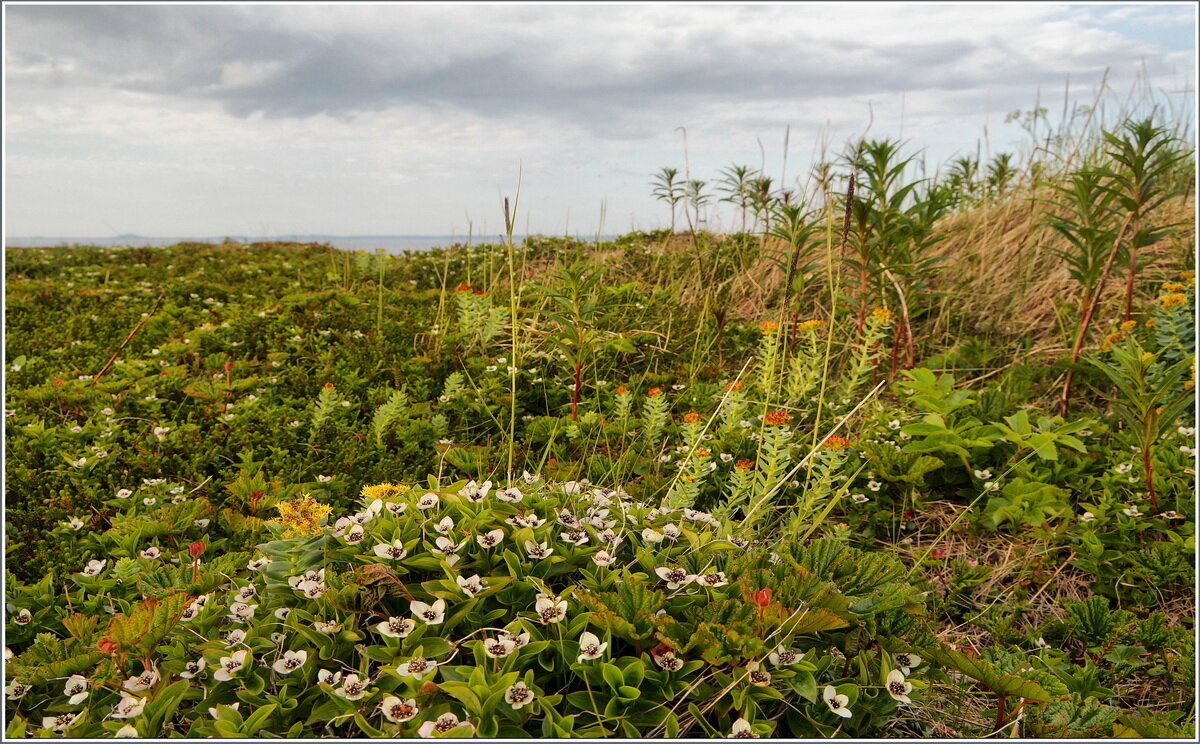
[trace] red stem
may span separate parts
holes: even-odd
[[[571,420],[575,421],[577,417],[577,409],[580,396],[581,382],[581,376],[582,362],[577,362],[575,366],[575,375],[572,402]]]

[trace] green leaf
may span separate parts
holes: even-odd
[[[999,695],[1010,696],[1018,696],[1025,699],[1043,703],[1049,702],[1052,698],[1044,689],[1035,683],[1012,674],[1003,673],[992,664],[981,658],[968,656],[960,652],[942,647],[930,647],[925,649],[925,654],[931,659],[945,666],[958,671],[973,679],[982,686]]]

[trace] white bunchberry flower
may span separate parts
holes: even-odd
[[[556,623],[566,618],[567,601],[545,595],[538,595],[535,605],[535,611],[543,624]]]
[[[510,639],[502,638],[485,638],[483,641],[483,648],[486,655],[493,658],[500,658],[505,657],[512,653],[516,647],[516,642]]]
[[[128,498],[134,494],[132,490],[125,488],[121,488],[116,493],[116,497],[123,499]]]
[[[973,473],[976,479],[985,481],[991,479],[993,474],[990,469],[986,469],[982,470],[974,470]]]
[[[507,523],[517,527],[528,527],[532,529],[536,529],[546,523],[546,520],[538,517],[536,514],[530,513],[530,514],[514,516],[506,520]]]
[[[761,668],[761,664],[756,661],[751,661],[745,667],[748,674],[748,680],[752,685],[759,686],[770,686],[770,674]]]
[[[416,622],[412,619],[396,617],[389,617],[386,621],[378,623],[376,627],[377,632],[387,637],[398,638],[403,638],[408,636],[416,627]]]
[[[577,659],[577,663],[598,658],[602,655],[607,647],[608,643],[600,643],[598,637],[592,633],[584,631],[579,640],[579,645],[580,653]]]
[[[242,622],[253,617],[258,606],[257,604],[251,605],[238,601],[234,601],[230,607],[230,613],[225,616],[233,622]]]
[[[320,632],[331,634],[336,633],[341,631],[342,627],[342,623],[319,621],[319,620],[312,623],[313,627]]]
[[[1128,508],[1122,509],[1122,513],[1127,516],[1134,517],[1138,517],[1142,516],[1142,513],[1136,505]]]
[[[436,671],[437,666],[436,662],[419,657],[415,657],[406,662],[397,665],[396,670],[397,675],[403,677],[411,677],[420,680]]]
[[[885,685],[888,694],[895,700],[908,704],[912,702],[908,694],[913,689],[913,685],[906,681],[904,673],[897,669],[893,669],[888,674]]]
[[[55,732],[62,732],[75,723],[78,718],[82,715],[82,711],[73,713],[61,713],[54,716],[43,717],[41,722],[42,728],[49,729]]]
[[[660,543],[663,541],[664,537],[663,533],[657,531],[647,527],[641,533],[642,540],[647,543]]]
[[[72,705],[77,705],[89,696],[89,685],[86,678],[79,674],[75,674],[68,678],[64,687],[64,694],[69,698],[68,702]]]
[[[302,667],[307,659],[307,651],[301,650],[298,651],[288,650],[272,665],[272,669],[276,672],[282,674],[288,674]]]
[[[671,672],[678,671],[684,664],[683,660],[678,658],[673,650],[668,650],[658,654],[651,654],[656,664],[665,671]]]
[[[431,738],[436,734],[445,734],[461,726],[469,727],[473,733],[476,727],[467,720],[460,721],[455,713],[451,712],[447,712],[438,717],[435,721],[426,721],[418,728],[418,735],[422,738]]]
[[[883,484],[877,481],[869,480],[867,484],[868,489],[874,492],[878,492],[881,488]]]
[[[317,673],[317,678],[319,683],[327,684],[332,687],[338,685],[342,678],[342,672],[334,672],[324,669],[319,669]]]
[[[852,713],[847,706],[849,699],[847,695],[837,693],[835,688],[831,686],[825,686],[822,697],[825,703],[834,714],[844,718],[850,718]]]
[[[673,590],[690,583],[696,579],[696,576],[688,574],[683,569],[676,567],[657,567],[655,572],[661,579],[668,582],[668,589]]]
[[[444,621],[445,615],[446,603],[444,599],[439,599],[431,604],[415,600],[410,603],[410,610],[417,619],[428,625],[435,625],[440,624]]]
[[[88,577],[97,575],[102,571],[103,571],[107,563],[107,559],[103,560],[93,559],[88,562],[81,574]]]
[[[18,625],[26,625],[30,623],[32,619],[32,613],[26,608],[21,608],[14,613],[13,622]]]
[[[453,518],[448,515],[442,518],[434,527],[435,531],[442,535],[448,535],[453,531],[455,524]]]
[[[580,545],[585,544],[589,541],[589,537],[585,530],[580,529],[567,532],[561,533],[560,538],[565,542],[575,545]]]
[[[426,510],[439,506],[440,500],[436,493],[428,492],[421,496],[416,503],[418,509]]]
[[[139,738],[139,734],[135,726],[131,724],[126,724],[119,729],[114,733],[113,738],[118,739],[134,739]]]
[[[147,669],[142,674],[126,679],[122,685],[123,689],[135,692],[144,691],[154,686],[161,678],[159,672],[155,669]]]
[[[392,695],[387,695],[380,704],[381,711],[386,719],[394,723],[399,723],[407,721],[415,717],[420,712],[415,699],[408,699],[404,700]]]
[[[509,503],[516,503],[521,501],[524,495],[520,489],[514,486],[497,492],[496,497],[498,500]]]
[[[1078,518],[1083,522],[1088,522],[1092,521],[1096,519],[1095,515],[1091,511],[1086,511]]]
[[[193,678],[202,672],[206,666],[207,662],[203,656],[194,661],[185,662],[184,669],[180,674],[181,678],[189,679]]]
[[[458,493],[462,496],[475,503],[483,502],[492,486],[492,481],[485,481],[482,485],[471,479]]]
[[[349,545],[356,545],[363,541],[365,537],[365,531],[361,524],[355,523],[343,534],[342,539]]]
[[[224,639],[226,647],[231,647],[242,644],[244,643],[246,634],[244,630],[239,628],[230,631],[226,634]]]
[[[478,575],[474,575],[468,578],[460,576],[456,576],[456,582],[462,591],[469,597],[473,597],[486,590],[486,586],[482,580]]]
[[[534,692],[527,687],[523,681],[518,681],[507,689],[505,693],[505,701],[509,703],[513,710],[518,710],[533,701],[535,697]]]
[[[782,645],[780,645],[772,652],[768,656],[769,661],[774,665],[781,666],[790,665],[798,662],[804,657],[804,653],[797,652],[789,649]]]
[[[708,587],[717,587],[726,585],[728,582],[724,573],[720,571],[712,573],[697,575],[695,579],[697,584]]]
[[[22,698],[31,689],[31,686],[15,681],[13,681],[3,689],[8,700],[16,700]]]
[[[113,712],[109,714],[111,718],[122,719],[126,719],[135,717],[141,714],[146,703],[146,699],[131,695],[127,692],[122,691],[121,698],[114,707]]]
[[[758,738],[758,735],[752,731],[750,723],[744,718],[738,718],[733,724],[728,738]]]
[[[524,546],[529,557],[538,560],[544,559],[553,553],[553,549],[548,547],[546,543],[537,544],[529,540],[525,540]]]
[[[864,503],[870,500],[866,495],[859,493],[851,495],[851,499],[856,503]]]
[[[486,549],[490,549],[499,545],[503,539],[504,533],[502,529],[497,528],[488,532],[477,535],[476,540],[480,546]]]
[[[592,556],[592,560],[598,567],[606,567],[611,565],[614,561],[613,556],[606,550],[601,550]]]
[[[531,634],[528,632],[524,632],[516,634],[510,631],[506,631],[501,634],[501,640],[512,641],[514,645],[514,647],[518,649],[528,644],[531,639]]]
[[[541,479],[541,476],[538,474],[532,474],[527,471],[523,471],[522,478],[527,484],[531,484],[535,483]]]
[[[382,506],[392,514],[398,516],[406,510],[408,506],[407,502],[389,501],[384,503]]]
[[[77,531],[83,527],[84,527],[85,523],[82,519],[72,516],[68,521],[63,523],[66,526],[75,531]]]
[[[358,674],[349,674],[344,677],[341,687],[333,691],[338,695],[348,700],[360,700],[365,696],[366,690],[366,682],[361,680]]]
[[[400,560],[406,557],[408,553],[401,539],[398,538],[390,544],[379,544],[373,547],[374,554],[378,557],[393,560]]]
[[[219,667],[214,674],[213,678],[218,681],[228,681],[246,665],[249,652],[244,649],[232,653],[229,657],[221,657],[219,661]]]
[[[906,675],[910,673],[912,668],[919,666],[922,662],[921,657],[910,653],[899,653],[894,655],[893,659],[896,667]]]

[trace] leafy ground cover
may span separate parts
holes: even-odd
[[[6,724],[8,736],[521,736],[1034,737],[1190,737],[1194,724],[1194,312],[1192,160],[1169,132],[1133,121],[1100,139],[1085,162],[1068,170],[979,175],[966,165],[940,179],[910,179],[898,142],[862,142],[838,167],[857,182],[836,181],[804,203],[731,168],[722,191],[748,216],[747,231],[733,235],[662,231],[595,243],[548,237],[399,256],[348,254],[315,244],[188,244],[152,249],[7,249],[6,342]],[[675,210],[703,210],[703,186],[680,190],[667,172],[656,193]]]

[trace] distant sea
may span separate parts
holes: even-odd
[[[125,235],[113,237],[21,237],[4,239],[5,247],[44,247],[77,246],[126,247],[166,246],[185,241],[219,243],[227,239],[240,243],[280,241],[292,241],[304,243],[327,243],[338,249],[352,251],[361,250],[372,252],[380,250],[392,254],[398,254],[407,251],[421,251],[435,248],[468,243],[466,236],[385,235],[375,236],[293,235],[261,237],[231,236],[209,237],[148,237],[137,235]],[[470,242],[473,246],[485,243],[504,243],[503,235],[491,236],[473,236]],[[525,236],[514,236],[514,242],[523,241]],[[613,236],[600,236],[606,240]],[[587,240],[596,238],[591,236]]]

